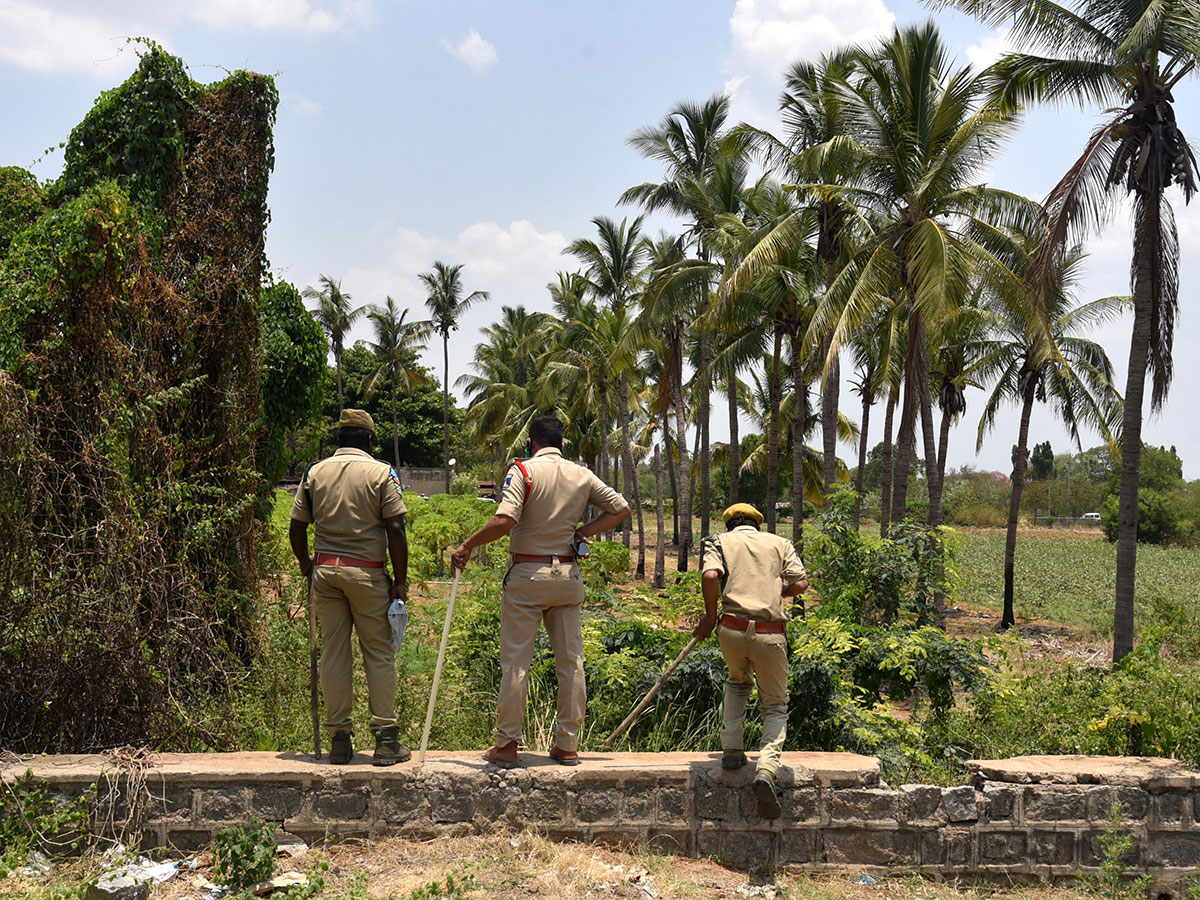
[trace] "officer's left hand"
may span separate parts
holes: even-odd
[[[693,636],[701,640],[707,639],[714,630],[716,623],[715,617],[706,616],[702,617],[693,630]]]

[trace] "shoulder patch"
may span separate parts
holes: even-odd
[[[507,490],[511,483],[512,479],[512,475],[511,470],[506,476],[503,482],[501,491]]]

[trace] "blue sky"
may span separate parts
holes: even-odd
[[[380,0],[0,0],[0,155],[0,164],[30,167],[43,179],[58,175],[62,154],[42,152],[65,139],[101,91],[121,81],[137,62],[124,37],[148,35],[183,57],[197,80],[214,81],[227,69],[247,68],[276,75],[281,96],[267,253],[276,274],[303,287],[323,273],[338,278],[358,303],[379,303],[389,294],[422,315],[418,275],[436,258],[463,264],[467,290],[489,290],[493,300],[471,312],[451,344],[451,380],[466,371],[480,328],[497,319],[501,304],[548,309],[545,284],[573,264],[560,251],[569,240],[592,233],[592,216],[637,214],[614,205],[623,189],[661,174],[624,143],[633,130],[658,121],[674,102],[731,90],[735,118],[773,129],[780,74],[788,63],[931,15],[919,3],[879,0],[674,0],[600,3],[502,2],[391,3]],[[1200,200],[1188,210],[1177,202],[1182,254],[1181,316],[1176,331],[1176,378],[1166,410],[1145,425],[1146,441],[1177,446],[1189,478],[1200,477],[1200,417],[1188,411],[1200,373],[1200,328],[1194,315],[1200,295]],[[1035,110],[986,177],[990,183],[1041,198],[1072,162],[1096,117],[1093,111]],[[977,457],[974,437],[983,395],[972,391],[966,416],[953,433],[949,462],[1007,471],[1018,417],[1004,415]],[[1120,217],[1093,241],[1084,298],[1128,290],[1129,218]],[[954,12],[935,16],[963,62],[986,63],[1003,47],[1003,37]],[[1200,143],[1200,106],[1195,79],[1176,93],[1184,133]],[[1128,321],[1098,331],[1124,383]],[[1031,442],[1049,439],[1059,453],[1067,448],[1066,431],[1038,410],[1031,429]],[[726,411],[718,404],[713,415],[714,439],[726,438]],[[843,408],[857,420],[858,400],[843,392]],[[440,346],[426,356],[440,373]],[[878,439],[881,416],[875,416],[871,443]]]

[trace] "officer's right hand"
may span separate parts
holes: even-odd
[[[702,617],[693,630],[693,636],[701,640],[707,639],[714,630],[716,623],[716,617],[706,616]]]
[[[453,551],[451,558],[452,570],[463,571],[470,557],[470,550],[466,548],[464,543]]]

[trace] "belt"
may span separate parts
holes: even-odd
[[[531,563],[552,564],[556,558],[560,561],[570,562],[574,561],[574,554],[570,553],[549,555],[538,555],[515,553],[511,555],[514,563]]]
[[[324,553],[316,553],[314,560],[314,565],[329,565],[364,568],[384,568],[385,563],[381,561],[372,561]]]
[[[756,634],[782,634],[786,632],[786,622],[748,620],[729,614],[723,614],[720,620],[722,625],[742,631],[746,631],[752,624]]]

